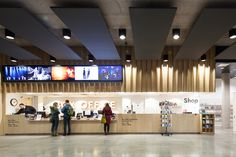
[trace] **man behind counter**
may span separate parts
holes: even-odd
[[[35,114],[36,113],[36,109],[34,107],[25,105],[22,103],[20,105],[19,103],[20,110],[16,113],[14,114],[18,114],[25,113],[25,115],[30,114]]]

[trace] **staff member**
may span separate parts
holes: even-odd
[[[36,109],[32,106],[28,106],[23,104],[24,103],[19,104],[20,110],[14,114],[18,114],[25,113],[25,115],[30,114],[35,114],[36,113]]]

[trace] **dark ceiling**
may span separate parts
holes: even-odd
[[[85,47],[88,53],[92,54],[97,60],[117,60],[121,59],[117,46],[124,46],[126,41],[130,47],[134,47],[135,55],[136,59],[160,59],[166,46],[175,46],[179,47],[179,51],[177,52],[176,59],[199,59],[201,55],[214,46],[223,46],[228,47],[220,53],[217,53],[217,59],[220,60],[236,59],[235,51],[236,51],[235,39],[231,41],[228,37],[228,30],[236,26],[236,0],[1,0],[0,5],[0,43],[0,53],[12,57],[24,60],[38,60],[41,55],[37,55],[24,47],[34,47],[41,50],[37,53],[44,53],[55,57],[60,60],[79,60],[84,59],[79,52],[75,52],[72,47]],[[11,29],[16,35],[16,40],[7,40],[4,36],[4,28]],[[64,40],[61,33],[63,28],[69,28],[72,32],[72,38],[69,40]],[[124,41],[119,40],[118,33],[118,28],[126,28],[127,32],[127,39]],[[172,28],[180,28],[181,32],[181,37],[178,41],[172,38]]]

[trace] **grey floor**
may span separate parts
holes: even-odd
[[[102,135],[73,135],[65,137],[61,136],[56,137],[44,136],[0,136],[0,157],[76,157],[146,157],[236,157],[236,134],[233,134],[231,130],[218,130],[214,136],[204,135],[177,135],[175,134],[169,137],[156,134],[151,134],[133,135],[129,134],[123,135],[110,135],[106,136]]]

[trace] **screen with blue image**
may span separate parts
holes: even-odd
[[[123,70],[122,66],[99,66],[99,80],[104,81],[108,80],[111,81],[120,81],[123,79],[122,75],[123,77],[122,73],[123,75]]]
[[[5,66],[4,69],[4,80],[7,81],[29,81],[40,80],[42,81],[51,80],[51,67],[49,66]]]
[[[27,66],[5,66],[4,69],[4,80],[9,81],[18,81],[27,80]]]
[[[27,66],[27,80],[51,80],[51,67],[47,66]]]

